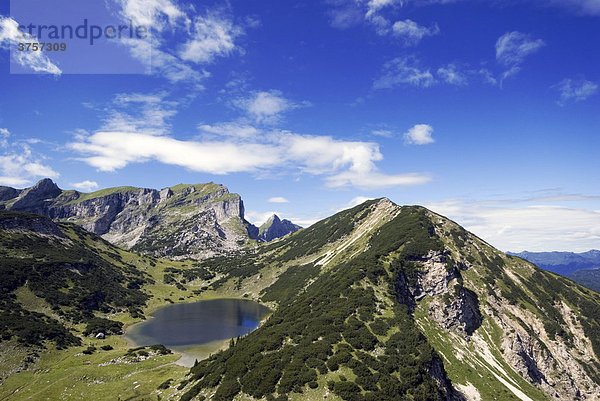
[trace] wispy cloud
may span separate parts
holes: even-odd
[[[50,60],[43,51],[12,51],[11,56],[16,63],[24,67],[39,73],[45,73],[57,76],[62,74],[61,69]],[[19,42],[31,42],[35,38],[18,30],[19,23],[11,18],[0,16],[0,48],[8,49],[12,46],[16,47]]]
[[[437,69],[437,74],[442,81],[448,84],[460,86],[465,85],[469,82],[466,75],[464,72],[460,71],[458,66],[454,64],[448,64],[447,66],[441,67]]]
[[[270,203],[289,203],[289,200],[283,197],[272,197],[268,199],[269,204]]]
[[[552,87],[559,91],[560,95],[560,98],[557,103],[562,106],[570,102],[575,102],[582,101],[597,93],[598,89],[598,84],[584,79],[573,79],[567,78]]]
[[[86,180],[81,182],[75,183],[71,183],[70,185],[75,188],[82,191],[90,192],[95,189],[99,187],[98,183],[94,181]]]
[[[243,110],[252,118],[257,122],[271,123],[276,122],[279,120],[281,114],[284,112],[301,106],[301,105],[285,98],[280,91],[274,90],[269,91],[259,91],[251,93],[249,96],[240,98],[234,101],[235,105]]]
[[[233,25],[232,21],[217,15],[210,14],[206,16],[201,16],[196,18],[193,25],[194,29],[192,38],[184,44],[179,54],[182,59],[196,63],[211,63],[216,56],[225,56],[230,54],[237,48],[233,40],[244,32],[241,27]]]
[[[392,34],[403,39],[406,45],[417,45],[424,37],[436,35],[440,32],[439,27],[436,25],[429,27],[422,26],[415,22],[409,19],[405,19],[407,20],[395,22],[392,26]]]
[[[515,75],[519,72],[526,57],[540,50],[546,43],[541,39],[534,39],[529,35],[516,31],[511,32],[507,32],[498,39],[495,46],[496,52],[496,60],[507,68],[503,74],[502,80]]]
[[[145,94],[141,93],[125,93],[116,95],[113,101],[109,106],[102,110],[106,115],[101,130],[108,131],[139,132],[152,135],[161,135],[167,132],[170,127],[168,120],[177,113],[178,102],[165,99],[168,94],[164,93]]]
[[[384,64],[382,76],[374,81],[373,88],[378,89],[392,88],[399,85],[404,84],[420,87],[429,87],[434,85],[436,81],[430,69],[421,67],[419,60],[412,56],[398,57]]]
[[[429,144],[435,142],[432,137],[433,129],[430,125],[424,124],[417,124],[408,130],[403,136],[404,140],[406,144],[417,145],[422,145]]]
[[[390,138],[393,137],[394,133],[390,130],[384,129],[376,129],[371,131],[371,134],[378,136]]]
[[[218,139],[220,137],[230,137],[244,139],[254,138],[261,134],[261,131],[255,127],[248,124],[237,122],[227,122],[225,123],[219,123],[211,125],[209,124],[202,124],[198,125],[198,129],[202,132],[204,137],[210,138],[210,135]]]
[[[132,56],[150,67],[149,73],[164,77],[173,83],[186,82],[194,82],[196,90],[202,88],[200,82],[210,76],[203,67],[214,62],[219,57],[229,56],[235,52],[243,53],[242,49],[235,43],[236,39],[244,33],[244,27],[257,26],[256,21],[248,18],[245,23],[236,24],[231,17],[211,9],[202,14],[197,13],[194,7],[183,8],[178,4],[170,0],[116,0],[120,7],[120,15],[126,21],[130,21],[149,28],[149,37],[144,39],[124,38],[120,42],[128,48]]]
[[[149,26],[159,32],[168,27],[175,27],[179,22],[188,23],[190,22],[185,12],[176,4],[169,0],[116,0],[121,6],[121,13],[126,20],[132,20],[136,25],[145,26]]]
[[[330,0],[329,2],[333,7],[329,12],[331,19],[331,25],[337,28],[346,29],[363,22],[372,26],[377,34],[383,36],[390,35],[401,39],[406,46],[413,46],[418,44],[424,37],[436,35],[440,32],[438,25],[434,24],[430,27],[424,26],[410,19],[400,20],[394,21],[391,11],[408,3],[407,1],[399,0],[371,0],[367,1],[355,0]]]

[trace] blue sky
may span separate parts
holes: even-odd
[[[76,11],[63,0],[22,0],[0,5],[0,185],[25,187],[48,175],[63,188],[88,192],[106,187],[126,185],[161,188],[179,183],[219,182],[243,196],[249,221],[261,222],[273,211],[304,226],[367,198],[387,196],[398,204],[422,204],[458,222],[503,251],[584,250],[600,247],[600,103],[599,0],[459,1],[362,0],[201,2],[180,0],[106,0],[104,9],[91,11],[83,0]],[[18,43],[49,40],[23,35],[17,26],[31,24],[78,24],[85,18],[101,27],[121,23],[148,29],[147,38],[100,39],[92,46],[83,40],[65,38],[66,52],[18,52]],[[49,14],[40,7],[51,3],[56,13]]]

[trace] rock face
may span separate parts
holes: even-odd
[[[294,224],[290,221],[286,219],[282,220],[274,213],[268,220],[259,227],[258,238],[268,242],[294,232],[302,228],[301,226]]]
[[[239,195],[230,193],[226,187],[212,183],[192,185],[180,185],[160,190],[130,187],[109,188],[91,193],[81,193],[77,191],[63,191],[49,179],[44,179],[31,188],[20,190],[4,187],[0,191],[0,205],[6,209],[41,214],[57,221],[73,222],[123,248],[159,257],[178,259],[189,257],[198,259],[234,253],[251,245],[258,237],[258,229],[244,219],[244,205]]]

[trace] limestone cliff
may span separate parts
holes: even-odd
[[[176,259],[189,257],[197,259],[234,253],[251,245],[258,235],[258,229],[244,219],[244,205],[239,195],[230,193],[226,187],[213,183],[190,185],[178,185],[160,190],[130,187],[111,188],[89,193],[62,190],[49,179],[44,179],[32,187],[21,190],[5,187],[0,191],[0,207],[11,210],[42,214],[55,220],[73,222],[115,244],[124,248],[151,255]]]

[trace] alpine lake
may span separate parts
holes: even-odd
[[[167,305],[158,309],[151,314],[152,318],[130,326],[124,336],[127,342],[133,346],[145,346],[157,344],[161,344],[183,355],[176,363],[183,366],[192,366],[196,359],[200,360],[206,358],[212,353],[226,346],[230,339],[245,335],[257,328],[265,317],[271,312],[269,308],[251,300],[237,299],[214,299],[199,302]]]

